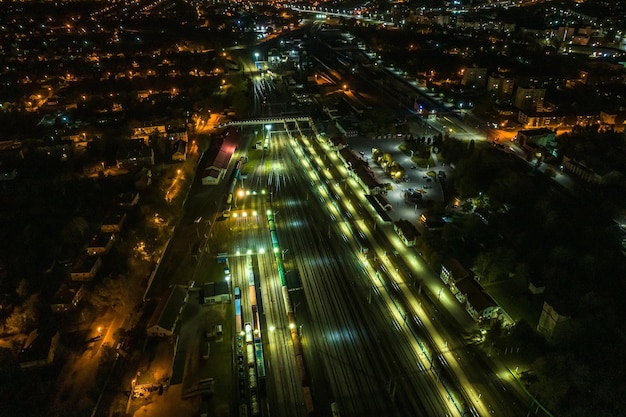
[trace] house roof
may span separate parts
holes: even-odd
[[[183,153],[184,154],[186,152],[187,142],[183,140],[177,140],[174,146],[175,148],[175,152]]]
[[[466,295],[468,303],[472,305],[475,310],[479,312],[491,307],[498,306],[495,302],[483,289],[477,281],[470,277],[463,278],[455,284],[460,292]]]
[[[342,136],[334,136],[330,138],[331,143],[336,146],[342,145],[346,145],[347,143],[346,138]]]
[[[497,307],[497,303],[493,299],[493,298],[483,291],[467,293],[467,300],[474,308],[477,312],[481,312],[491,307]]]
[[[393,207],[386,197],[380,194],[378,194],[374,195],[374,197],[379,204],[386,210],[388,211],[392,209]]]
[[[207,168],[227,169],[228,165],[233,154],[239,143],[239,133],[235,127],[231,127],[226,129],[219,134],[214,136],[214,139],[207,154]]]
[[[102,221],[102,224],[109,225],[117,225],[121,223],[126,218],[126,214],[122,211],[114,210],[106,213]]]
[[[229,284],[225,281],[220,281],[214,282],[207,283],[202,286],[202,290],[205,297],[213,297],[218,295],[227,294],[229,293]]]
[[[368,194],[367,193],[366,198],[370,203],[380,217],[384,222],[389,222],[392,220],[389,215],[382,207],[374,197],[374,196]]]
[[[116,195],[113,200],[114,204],[121,206],[131,206],[137,203],[139,199],[139,194],[136,192],[124,192]]]
[[[409,220],[402,219],[395,222],[394,224],[396,227],[408,241],[413,241],[419,234],[418,230]]]
[[[53,338],[56,336],[55,332],[37,329],[34,329],[29,335],[25,341],[19,354],[19,362],[23,363],[35,361],[46,360],[49,356],[50,350],[53,342]]]
[[[97,231],[91,238],[88,247],[106,247],[110,241],[114,239],[115,234],[111,232],[107,232]]]
[[[442,267],[449,271],[451,275],[457,282],[462,279],[470,276],[471,275],[469,271],[455,258],[449,258],[442,263]]]
[[[210,167],[218,169],[227,169],[229,163],[232,156],[232,153],[220,149],[214,157],[214,158],[210,166]]]
[[[378,182],[369,168],[368,166],[360,165],[353,169],[355,173],[364,184],[371,190],[382,186],[382,184]]]
[[[81,273],[86,273],[91,272],[95,265],[98,261],[100,257],[98,256],[94,256],[82,255],[72,268],[71,272],[76,274]]]
[[[215,168],[207,168],[205,171],[205,177],[207,177],[218,178],[220,174],[220,170]]]
[[[156,309],[150,319],[147,326],[148,329],[157,326],[170,332],[173,333],[179,314],[187,299],[187,288],[177,285],[175,285],[170,287],[164,297],[160,301]]]

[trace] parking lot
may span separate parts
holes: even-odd
[[[436,202],[441,203],[445,200],[438,173],[442,171],[445,178],[449,176],[449,167],[446,167],[434,158],[436,165],[423,168],[416,165],[409,156],[400,150],[399,147],[404,141],[398,138],[388,139],[372,139],[357,137],[348,139],[349,146],[363,158],[367,161],[379,182],[383,183],[387,182],[392,184],[393,190],[388,192],[387,198],[394,208],[388,212],[393,221],[405,219],[416,223],[421,213],[428,210],[429,206]],[[371,159],[373,147],[379,149],[383,152],[392,155],[393,159],[405,168],[405,178],[399,182],[394,182],[386,172]]]

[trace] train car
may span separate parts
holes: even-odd
[[[304,362],[303,357],[302,355],[297,355],[296,358],[296,363],[302,386],[307,386],[308,384],[308,379]]]
[[[306,386],[308,387],[303,387],[303,393],[305,406],[307,413],[310,417],[314,415],[314,409],[312,397],[310,387]]]
[[[265,376],[264,356],[263,353],[262,343],[255,343],[255,352],[256,360],[257,374],[259,378],[264,378]]]
[[[277,236],[275,229],[270,231],[273,248],[279,248],[279,246]]]
[[[251,305],[253,309],[257,306],[256,291],[254,284],[249,287],[249,293],[250,305]]]
[[[256,391],[257,389],[257,376],[254,367],[250,367],[248,371],[248,378],[249,386],[251,391]]]
[[[296,333],[295,338],[293,334],[292,337],[292,342],[294,350],[294,354],[297,355],[295,356],[302,355],[303,351],[302,352],[302,347],[300,339]]]
[[[246,271],[248,275],[248,285],[252,287],[254,287],[254,272],[252,269],[252,257],[248,256],[246,260]]]
[[[283,301],[285,305],[285,310],[289,316],[289,313],[293,313],[293,307],[291,302],[290,301],[289,291],[287,286],[285,285],[281,287],[281,288],[283,299]]]
[[[251,396],[250,401],[250,406],[251,414],[252,416],[256,416],[260,415],[260,408],[257,396],[256,394]]]
[[[260,320],[258,312],[258,308],[255,304],[253,307],[252,305],[253,323],[253,337],[255,342],[259,342],[261,338]]]
[[[240,334],[242,330],[242,317],[241,304],[241,300],[239,299],[235,299],[235,316],[236,314],[235,320],[236,330],[236,334]]]
[[[252,344],[248,344],[246,348],[247,350],[247,363],[248,367],[254,367],[256,360],[255,352],[254,351],[254,347]]]

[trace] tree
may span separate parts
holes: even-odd
[[[107,277],[98,285],[94,288],[89,301],[98,311],[105,311],[110,308],[114,311],[125,314],[137,299],[140,289],[140,280],[136,279],[131,279],[126,275],[120,275],[116,277]]]
[[[73,248],[78,248],[85,244],[87,238],[87,234],[89,230],[89,224],[84,218],[80,217],[75,217],[66,224],[62,230],[61,235],[63,243],[68,245]]]
[[[5,325],[9,333],[20,333],[24,334],[29,332],[34,329],[38,321],[39,317],[38,305],[39,299],[37,294],[33,294],[19,307],[16,308],[13,312],[6,320]]]

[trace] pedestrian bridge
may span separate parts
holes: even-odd
[[[285,126],[285,130],[289,132],[287,125],[289,123],[295,123],[298,131],[302,134],[299,123],[308,123],[316,138],[319,138],[319,134],[316,128],[315,122],[313,120],[310,116],[302,115],[300,116],[286,116],[276,117],[252,118],[229,121],[224,123],[220,123],[218,127],[239,126],[248,126],[261,125],[265,126],[270,125],[280,125]]]
[[[271,124],[281,124],[297,122],[308,122],[313,124],[313,120],[308,116],[303,115],[301,116],[275,117],[257,118],[252,118],[229,121],[224,123],[219,124],[220,127],[235,126],[268,125]]]

